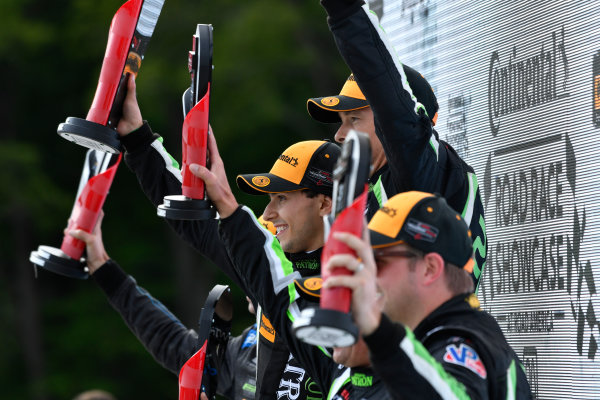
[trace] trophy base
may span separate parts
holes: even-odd
[[[109,153],[116,154],[120,153],[121,149],[121,144],[117,132],[109,127],[84,119],[73,117],[68,117],[64,123],[58,125],[57,132],[60,136],[66,139],[84,147]]]
[[[194,199],[181,195],[164,196],[164,203],[157,208],[157,215],[168,219],[181,220],[203,220],[214,219],[216,216],[216,212],[210,201]]]
[[[89,278],[88,268],[84,260],[76,260],[66,255],[61,249],[43,245],[38,247],[38,251],[32,251],[29,260],[34,264],[49,271],[68,277],[83,280]]]
[[[318,308],[308,308],[301,311],[301,316],[294,321],[293,326],[293,330],[297,338],[309,344],[326,347],[345,347],[353,345],[357,341],[358,335],[358,329],[352,320],[350,314],[334,310]]]

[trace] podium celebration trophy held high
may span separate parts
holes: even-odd
[[[114,16],[109,30],[108,41],[97,87],[91,107],[85,119],[73,117],[68,117],[65,122],[60,124],[57,131],[59,135],[66,139],[85,147],[115,154],[120,153],[121,147],[116,128],[121,117],[122,107],[127,91],[127,82],[130,74],[137,76],[145,52],[155,27],[163,5],[164,0],[129,0],[121,6]]]
[[[321,265],[325,265],[331,256],[342,253],[357,255],[352,249],[332,237],[333,232],[348,232],[362,238],[367,195],[371,153],[368,135],[351,130],[348,134],[342,146],[342,153],[334,168],[333,179],[333,203],[331,215],[324,217],[326,229],[325,235],[327,239],[322,252]],[[310,344],[327,347],[343,347],[353,345],[358,337],[358,329],[352,320],[350,309],[352,293],[348,287],[322,288],[320,294],[320,308],[305,308],[293,324],[294,334],[301,340]],[[330,275],[348,275],[353,273],[345,268],[336,268],[330,274],[322,269],[322,278],[324,282]]]
[[[164,203],[158,206],[157,214],[168,219],[187,220],[204,220],[214,218],[216,214],[215,210],[207,196],[204,183],[201,179],[194,176],[189,170],[189,165],[193,163],[209,167],[209,160],[207,152],[207,144],[209,132],[209,104],[211,84],[212,68],[213,30],[212,25],[198,24],[193,39],[193,48],[188,57],[188,66],[191,78],[191,87],[187,89],[183,96],[183,109],[185,118],[182,130],[182,195],[172,195],[164,197]]]
[[[88,232],[92,231],[97,221],[109,189],[121,159],[121,154],[117,155],[90,149],[87,153],[74,206],[66,229],[81,229]],[[84,279],[88,278],[88,269],[82,256],[85,249],[85,243],[65,234],[60,249],[42,245],[35,251],[31,252],[30,261],[36,265],[45,269],[71,278]]]
[[[199,349],[181,368],[179,376],[179,400],[199,400],[201,391],[205,393],[209,400],[215,400],[219,372],[224,359],[227,343],[229,339],[233,314],[233,305],[229,286],[216,285],[209,293],[201,312],[198,331]],[[206,371],[216,371],[216,373],[203,373]]]
[[[68,229],[81,229],[88,232],[92,231],[96,223],[121,159],[120,146],[116,129],[122,114],[122,109],[129,74],[137,74],[145,51],[159,16],[164,0],[128,0],[116,13],[111,24],[106,52],[97,89],[93,103],[86,120],[70,117],[58,127],[58,133],[62,136],[91,149],[87,151],[75,203],[68,224]],[[30,259],[35,265],[65,276],[84,280],[89,276],[85,260],[81,258],[86,247],[83,242],[65,234],[60,249],[43,245],[31,252]]]

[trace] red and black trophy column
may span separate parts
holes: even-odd
[[[107,47],[100,78],[92,106],[86,120],[70,117],[66,121],[58,126],[58,133],[63,137],[90,148],[87,152],[73,210],[68,221],[68,229],[79,229],[89,232],[93,230],[121,159],[120,144],[115,130],[121,115],[129,74],[137,75],[145,51],[161,11],[164,0],[131,0],[122,5],[114,16],[110,28]],[[82,256],[86,246],[83,242],[65,234],[60,249],[43,245],[31,252],[30,259],[35,265],[59,274],[74,278],[83,279],[88,278],[88,269]]]
[[[333,177],[333,205],[331,215],[324,218],[327,229],[325,235],[327,240],[323,249],[321,262],[323,267],[334,254],[356,254],[352,249],[332,237],[333,232],[348,232],[362,238],[367,196],[371,154],[368,136],[351,130],[343,143],[341,155],[334,168]],[[350,312],[352,294],[349,288],[337,287],[339,288],[321,289],[319,308],[307,308],[302,311],[301,316],[294,321],[293,328],[295,335],[301,340],[310,344],[327,347],[345,347],[354,344],[358,337],[358,329],[352,319]],[[346,268],[337,268],[330,273],[322,269],[322,279],[326,280],[330,275],[348,275],[353,273]]]
[[[164,197],[164,203],[158,207],[157,214],[168,219],[187,220],[204,220],[214,218],[216,214],[215,210],[207,196],[204,183],[201,179],[194,176],[189,170],[189,165],[193,163],[209,167],[209,158],[207,152],[207,144],[209,132],[209,106],[212,70],[213,28],[208,24],[198,24],[193,39],[193,49],[189,52],[188,65],[191,78],[191,87],[187,89],[183,96],[183,108],[185,117],[182,132],[182,195],[172,195]]]
[[[121,6],[114,16],[109,30],[108,41],[98,84],[91,107],[85,119],[73,117],[68,117],[65,122],[60,124],[57,131],[62,137],[85,147],[111,153],[117,154],[121,151],[121,147],[116,128],[121,117],[123,102],[127,92],[127,82],[130,74],[137,75],[145,52],[163,6],[164,0],[129,0]]]

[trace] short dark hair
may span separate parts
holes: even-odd
[[[314,198],[318,196],[320,194],[322,194],[327,197],[331,198],[332,196],[327,194],[321,193],[319,193],[311,189],[303,189],[302,188],[301,193],[305,194],[308,198]]]
[[[457,295],[465,293],[474,293],[474,284],[473,279],[469,273],[464,269],[452,264],[445,262],[445,267],[444,276],[447,287],[454,295]]]
[[[444,277],[447,287],[453,295],[457,295],[465,293],[474,293],[474,283],[470,274],[465,270],[444,260]],[[416,255],[416,258],[411,258],[409,264],[409,271],[413,272],[416,268],[416,261],[423,258],[426,254],[424,252],[413,247],[407,246],[410,251]]]

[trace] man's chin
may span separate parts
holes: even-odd
[[[341,348],[334,348],[332,357],[335,362],[339,364],[346,364],[344,363],[348,361],[348,353],[347,349]]]

